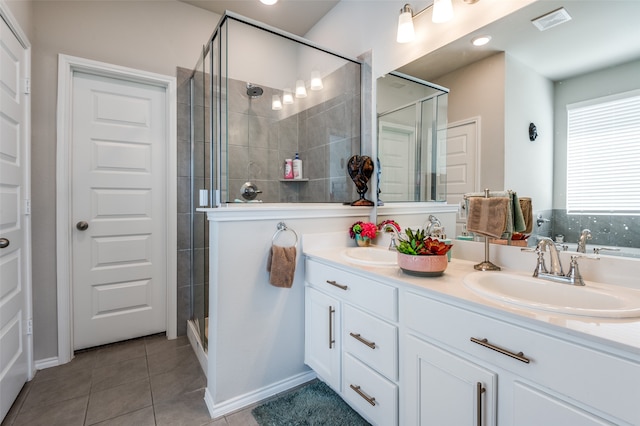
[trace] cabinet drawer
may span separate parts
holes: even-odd
[[[344,305],[343,312],[343,348],[349,352],[369,366],[392,380],[397,380],[398,372],[398,338],[397,327],[348,305]]]
[[[354,274],[307,259],[305,264],[306,272],[306,281],[311,285],[350,303],[366,309],[392,321],[397,321],[398,303],[397,288]]]
[[[406,318],[408,327],[423,335],[515,373],[568,397],[580,404],[584,404],[631,424],[640,424],[640,412],[637,408],[637,399],[640,394],[640,362],[636,362],[558,338],[492,318],[408,292],[406,299]],[[471,337],[479,339],[486,339],[489,343],[516,354],[522,352],[529,363],[522,362],[514,358],[471,341]]]
[[[343,393],[345,400],[370,422],[376,425],[398,425],[398,407],[397,386],[381,376],[350,355],[345,352],[344,356]]]

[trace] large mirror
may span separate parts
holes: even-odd
[[[567,108],[587,101],[621,93],[629,93],[640,88],[640,27],[637,22],[640,11],[640,2],[607,0],[575,1],[540,0],[437,51],[402,66],[397,71],[450,89],[448,100],[448,137],[460,135],[477,141],[477,146],[467,147],[469,160],[464,173],[470,188],[513,189],[520,195],[532,197],[536,216],[540,216],[539,226],[534,226],[534,234],[552,236],[563,235],[566,242],[575,243],[583,229],[591,229],[590,247],[615,246],[624,248],[619,254],[634,255],[632,248],[640,248],[640,208],[616,211],[609,202],[594,206],[591,211],[567,212],[567,176],[575,177],[575,171],[567,172]],[[491,35],[490,43],[479,48],[471,45],[471,39],[481,35]],[[628,184],[630,198],[634,198],[640,183],[634,180]],[[542,32],[531,22],[538,17],[550,27]],[[528,135],[531,122],[536,126],[537,137],[532,141]],[[572,18],[565,23],[557,24],[565,11]],[[614,164],[610,173],[620,173],[619,167]],[[546,15],[562,8],[559,15]],[[587,177],[591,170],[579,170]],[[448,194],[448,202],[458,202]],[[640,138],[636,127],[635,141]],[[602,146],[603,153],[609,146]]]

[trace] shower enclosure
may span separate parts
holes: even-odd
[[[191,76],[191,97],[190,101],[191,131],[191,274],[190,329],[196,333],[206,352],[208,319],[208,223],[205,213],[196,210],[201,207],[237,206],[262,203],[350,202],[358,197],[346,168],[348,159],[361,151],[360,129],[363,115],[361,94],[362,62],[327,51],[303,39],[227,11],[221,19],[209,42],[204,47]],[[285,179],[285,160],[295,158],[296,154],[303,160],[301,179]]]
[[[380,199],[386,202],[429,201],[446,201],[446,188],[447,160],[446,139],[448,96],[448,89],[399,73],[394,72],[378,79],[377,87],[378,137],[378,157],[381,171],[380,184]]]

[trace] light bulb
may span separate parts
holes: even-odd
[[[272,110],[281,110],[282,108],[282,103],[280,99],[279,95],[273,95],[272,98]]]
[[[415,37],[411,7],[407,4],[402,8],[398,19],[397,40],[398,43],[407,43],[413,41]]]
[[[293,104],[294,102],[293,96],[292,92],[290,88],[285,88],[283,92],[283,100],[282,98],[283,104]]]
[[[304,81],[302,80],[297,80],[296,83],[295,97],[298,98],[304,98],[308,95],[307,94]]]
[[[311,74],[311,79],[310,86],[311,90],[315,90],[315,91],[323,89],[323,84],[321,76],[319,71],[312,71]]]
[[[449,21],[453,18],[453,10],[451,0],[434,0],[433,9],[432,22],[437,23],[443,23]]]

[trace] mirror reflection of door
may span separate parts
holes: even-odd
[[[478,191],[476,174],[477,168],[477,122],[475,120],[453,123],[451,123],[447,129],[447,136],[446,149],[447,153],[446,160],[447,203],[452,204],[459,204],[463,199],[465,193]],[[466,217],[463,212],[457,216],[456,225],[456,235],[460,235],[466,222]]]
[[[379,127],[379,156],[381,165],[382,177],[380,184],[381,193],[379,198],[386,202],[412,200],[414,196],[413,191],[415,184],[415,161],[406,161],[410,159],[415,159],[416,142],[415,127],[381,121]]]

